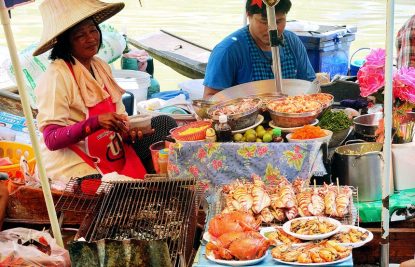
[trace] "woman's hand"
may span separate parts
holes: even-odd
[[[114,112],[109,112],[111,113],[106,113],[98,115],[98,118],[99,124],[102,128],[110,130],[121,133],[128,133],[129,129],[128,118],[126,115],[122,114],[118,114]]]
[[[131,143],[135,143],[143,138],[144,136],[151,135],[153,134],[155,130],[153,129],[149,130],[151,131],[144,132],[138,128],[133,128],[129,130],[129,140]]]

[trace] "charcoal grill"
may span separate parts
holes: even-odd
[[[184,179],[175,179],[164,176],[148,176],[147,179],[134,181],[125,181],[102,183],[96,192],[89,190],[87,194],[69,188],[77,188],[76,180],[67,186],[69,192],[66,198],[59,201],[56,208],[61,211],[73,210],[82,208],[87,213],[75,238],[83,237],[89,242],[105,239],[123,240],[132,239],[152,241],[157,240],[165,241],[168,246],[173,266],[185,266],[190,263],[193,250],[193,239],[195,235],[197,220],[197,214],[203,191],[194,178]],[[82,194],[83,201],[77,200],[81,198],[75,193]]]

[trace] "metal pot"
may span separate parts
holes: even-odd
[[[371,201],[380,200],[382,197],[381,183],[382,184],[382,175],[384,163],[381,151],[383,146],[381,143],[365,142],[364,143],[348,144],[336,148],[333,157],[333,178],[339,178],[339,183],[343,185],[348,185],[358,187],[358,193],[359,201]]]
[[[359,116],[358,116],[353,119],[354,129],[358,136],[365,140],[374,140],[375,136],[375,133],[378,128],[379,122],[383,117],[383,113],[382,112],[378,112],[378,113],[367,114]]]

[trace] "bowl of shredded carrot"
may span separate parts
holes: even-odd
[[[308,125],[306,125],[301,128],[298,129],[293,132],[288,134],[286,137],[289,143],[290,142],[323,142],[328,144],[333,134],[333,132],[329,130],[323,129],[322,129],[318,126]]]

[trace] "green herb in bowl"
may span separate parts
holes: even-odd
[[[338,132],[342,130],[350,128],[350,127],[354,123],[350,120],[345,112],[341,110],[338,111],[326,110],[321,116],[317,125],[324,129],[330,130],[334,133]]]

